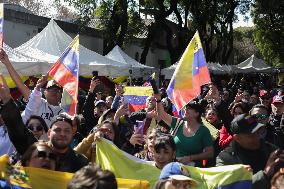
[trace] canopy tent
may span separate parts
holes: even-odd
[[[228,69],[230,68],[226,67],[226,69],[223,69],[223,66],[218,63],[210,63],[209,61],[208,66],[208,68],[211,74],[212,73],[217,75],[220,74],[226,74],[230,73]],[[176,62],[176,63],[169,67],[165,68],[161,70],[161,75],[164,75],[165,77],[165,79],[171,79],[172,76],[178,64],[178,62]]]
[[[39,70],[43,70],[49,67],[47,63],[43,61],[41,62],[40,60],[26,56],[14,50],[10,47],[8,45],[4,44],[4,49],[10,60],[13,66],[20,75],[26,75],[24,76],[35,75]],[[0,68],[1,72],[4,76],[9,76],[9,74],[5,66],[6,65],[0,64]]]
[[[58,59],[71,42],[72,38],[61,29],[52,18],[47,26],[39,33],[31,39],[25,43],[14,49],[17,51],[25,55],[30,57],[35,58],[41,61],[50,63],[48,67],[43,70],[37,70],[33,73],[44,74],[48,71],[50,66]],[[81,45],[79,46],[80,55],[79,59],[80,65],[80,75],[91,76],[93,71],[98,71],[99,75],[115,77],[120,76],[125,76],[129,75],[129,70],[130,66],[124,64],[117,61],[112,60],[86,48]]]
[[[148,77],[154,72],[155,68],[153,67],[147,66],[140,63],[126,54],[117,44],[106,56],[107,58],[118,61],[126,65],[129,65],[131,68],[133,77]]]
[[[274,70],[263,61],[263,60],[256,58],[256,57],[254,54],[246,60],[241,63],[235,66],[238,68],[237,72],[240,73],[269,73],[273,71]]]

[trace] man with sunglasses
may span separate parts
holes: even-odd
[[[277,166],[284,162],[284,151],[280,150],[276,150],[277,147],[261,139],[261,133],[260,131],[265,125],[258,122],[255,117],[243,114],[238,116],[232,121],[231,126],[231,131],[233,134],[233,140],[229,147],[225,148],[217,157],[216,162],[216,166],[230,165],[237,164],[242,164],[249,165],[253,172],[252,183],[252,189],[270,189],[270,180],[276,170]]]
[[[69,172],[75,172],[84,166],[88,164],[87,158],[77,153],[69,147],[72,141],[73,136],[72,127],[72,120],[65,114],[60,114],[53,119],[50,127],[48,133],[49,143],[53,150],[59,158],[59,164],[55,170]],[[26,127],[22,120],[19,110],[12,98],[8,87],[3,77],[1,77],[4,82],[3,84],[0,84],[0,98],[3,102],[1,114],[3,119],[6,124],[9,136],[17,151],[22,156],[33,143],[37,142],[37,140],[30,130]]]

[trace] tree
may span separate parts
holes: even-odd
[[[255,0],[253,7],[254,8],[252,14],[255,25],[254,40],[258,48],[266,61],[271,65],[278,67],[284,67],[284,2],[280,0],[271,0],[267,1],[263,0]]]
[[[5,3],[9,3],[18,5],[22,6],[30,11],[34,14],[42,16],[44,16],[48,14],[48,7],[44,4],[43,0],[6,0]]]
[[[258,57],[262,56],[254,43],[253,38],[254,27],[239,27],[235,29],[234,30],[234,61],[238,63],[239,63],[245,60],[251,56],[253,54],[254,54]]]

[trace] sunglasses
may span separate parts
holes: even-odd
[[[38,151],[38,153],[36,157],[39,158],[50,158],[48,159],[56,161],[57,160],[57,156],[53,153],[49,153],[45,151]]]
[[[42,131],[43,130],[43,126],[41,125],[28,125],[28,129],[32,131]]]
[[[268,115],[264,114],[254,114],[256,115],[252,115],[255,119],[259,119],[264,120],[268,118]]]
[[[61,114],[57,117],[56,118],[56,122],[59,121],[63,121],[68,123],[72,126],[73,126],[71,118],[66,117],[68,116],[62,115]]]

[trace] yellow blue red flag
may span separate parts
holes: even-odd
[[[62,96],[61,105],[65,112],[72,116],[76,115],[76,109],[78,92],[79,74],[79,35],[77,35],[68,47],[61,56],[58,61],[54,64],[53,65],[48,72],[48,75],[52,77],[56,82],[63,87],[63,92]]]
[[[107,140],[102,138],[101,140],[97,141],[96,145],[96,162],[104,169],[111,170],[118,178],[132,179],[145,180],[150,182],[151,188],[154,188],[155,184],[159,180],[160,170],[156,168],[153,162],[145,161],[137,158],[123,151],[118,148],[111,142]],[[244,165],[232,165],[228,166],[224,166],[208,168],[201,168],[186,166],[192,178],[197,181],[197,185],[194,189],[227,189],[231,188],[236,189],[251,189],[252,183],[252,173],[247,170]]]
[[[3,28],[4,24],[4,3],[0,3],[0,48],[3,48],[4,34],[4,26]]]
[[[200,87],[205,84],[210,83],[210,77],[209,72],[206,61],[201,42],[198,32],[196,32],[186,49],[182,56],[172,77],[169,85],[167,89],[167,93],[172,102],[175,106],[178,111],[179,111],[188,103],[199,95],[201,91]]]
[[[9,157],[6,155],[0,157],[0,188],[3,189],[45,189],[66,189],[68,184],[74,175],[71,173],[54,171],[43,169],[28,167],[15,166],[9,165]],[[149,189],[149,183],[146,181],[126,179],[116,178],[118,186],[118,189]]]
[[[129,110],[132,112],[143,109],[146,107],[146,100],[148,97],[153,95],[153,91],[152,87],[146,86],[148,87],[125,87],[124,90],[124,98],[129,104]]]

